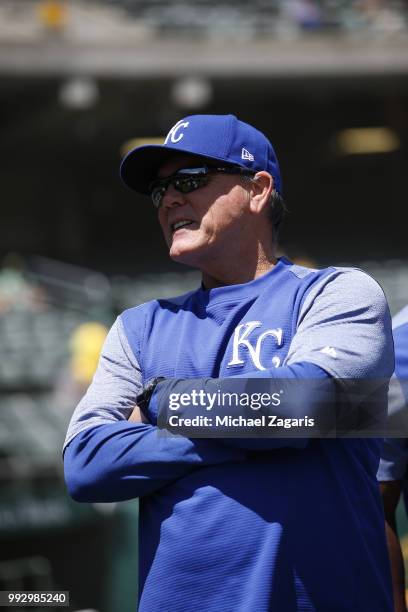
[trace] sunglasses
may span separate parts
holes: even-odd
[[[176,173],[164,178],[159,178],[151,182],[149,186],[149,195],[155,207],[159,209],[162,203],[163,198],[168,187],[171,185],[180,193],[186,194],[196,190],[208,184],[210,180],[211,175],[217,173],[221,173],[233,175],[254,176],[254,171],[236,166],[226,167],[221,167],[204,166],[200,167],[180,169]]]

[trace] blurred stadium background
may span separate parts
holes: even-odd
[[[405,218],[408,141],[408,2],[387,0],[218,0],[74,0],[70,1],[0,0],[0,121],[1,125],[0,286],[0,589],[70,589],[72,610],[92,609],[101,612],[133,612],[137,589],[137,503],[81,505],[69,501],[62,482],[61,447],[72,410],[91,377],[106,330],[121,310],[152,298],[182,292],[197,285],[198,273],[169,262],[152,206],[121,186],[118,176],[119,159],[133,143],[162,138],[172,124],[187,113],[233,113],[259,127],[272,139],[281,163],[285,198],[290,211],[282,236],[281,252],[299,261],[356,265],[370,272],[382,284],[394,313],[408,301],[408,248]],[[408,531],[400,511],[400,530]]]

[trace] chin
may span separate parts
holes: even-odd
[[[170,251],[169,255],[172,260],[178,263],[179,263],[195,267],[195,259],[189,253],[185,252],[180,252],[174,253]]]
[[[171,245],[169,251],[169,256],[173,261],[194,267],[199,267],[198,264],[201,258],[204,249],[197,248],[193,248],[190,244],[190,246],[184,245],[184,248],[181,244],[179,245]]]

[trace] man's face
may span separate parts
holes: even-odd
[[[235,252],[234,246],[239,241],[245,240],[247,224],[249,223],[249,192],[242,183],[237,175],[213,173],[208,184],[186,194],[180,193],[170,184],[163,197],[158,213],[159,220],[168,246],[170,256],[173,260],[202,269],[220,257],[226,258],[230,252]],[[192,168],[206,165],[204,160],[200,161],[196,157],[187,155],[175,155],[160,168],[158,176],[164,178],[183,168]],[[177,224],[185,221],[189,224],[178,228]]]

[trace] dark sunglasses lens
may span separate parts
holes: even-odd
[[[161,185],[157,185],[152,187],[150,193],[150,197],[155,207],[158,208],[160,207],[166,188],[167,187],[162,184]]]
[[[163,197],[170,183],[178,192],[185,194],[193,191],[208,184],[209,180],[209,170],[205,167],[201,167],[199,168],[179,170],[176,174],[171,177],[155,180],[150,186],[150,197],[155,207],[159,208],[161,205]]]
[[[184,194],[189,193],[207,184],[209,180],[209,176],[202,176],[198,177],[193,175],[191,176],[175,177],[172,183],[176,190]]]

